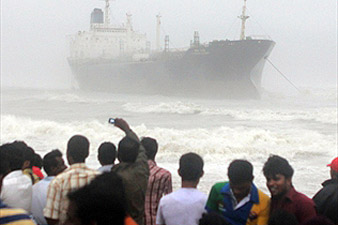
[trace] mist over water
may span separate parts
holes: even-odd
[[[312,89],[291,97],[265,92],[261,100],[219,100],[162,96],[154,95],[120,95],[116,94],[74,91],[20,90],[16,89],[2,90],[1,117],[1,143],[9,142],[15,140],[24,140],[42,156],[52,149],[58,148],[65,153],[67,140],[74,134],[82,134],[88,137],[91,143],[90,156],[87,162],[91,168],[96,168],[100,167],[96,158],[97,147],[104,141],[111,141],[116,144],[124,135],[119,129],[106,123],[109,117],[124,117],[139,136],[150,136],[157,139],[160,147],[157,159],[158,164],[167,168],[173,173],[175,189],[179,187],[180,180],[177,174],[179,156],[187,152],[197,152],[205,159],[205,175],[202,179],[200,186],[203,191],[207,193],[214,182],[226,180],[226,173],[229,163],[234,159],[243,158],[252,162],[255,168],[255,181],[258,186],[267,192],[265,185],[265,179],[261,170],[264,163],[270,154],[277,154],[287,158],[295,169],[294,184],[297,189],[311,196],[320,188],[320,184],[324,179],[329,178],[329,170],[326,166],[337,153],[337,97],[336,89]]]

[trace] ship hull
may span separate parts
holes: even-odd
[[[206,47],[195,47],[191,48],[185,52],[175,53],[165,52],[157,57],[150,60],[134,62],[98,61],[88,61],[69,59],[69,62],[76,81],[81,89],[86,90],[121,93],[174,95],[199,96],[222,98],[259,98],[263,68],[265,63],[265,58],[268,57],[275,43],[269,40],[243,40],[239,41],[216,41],[212,42]]]

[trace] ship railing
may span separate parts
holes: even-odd
[[[248,36],[247,35],[246,40],[272,40],[272,38],[270,36],[266,35],[250,35],[252,36]]]

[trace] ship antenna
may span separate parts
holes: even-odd
[[[157,16],[156,14],[157,21],[156,26],[157,24],[156,29],[156,50],[159,51],[160,51],[160,33],[161,19],[160,20],[161,16],[159,13]]]
[[[105,0],[106,4],[105,9],[105,21],[104,21],[106,25],[109,25],[110,23],[110,6],[109,1],[111,0]]]
[[[240,40],[244,40],[245,38],[245,24],[246,20],[250,17],[248,16],[246,16],[246,0],[244,0],[244,4],[242,8],[242,15],[237,18],[240,18],[242,21],[241,32],[240,36]]]

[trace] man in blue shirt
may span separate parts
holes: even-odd
[[[215,212],[224,216],[227,221],[228,222],[234,225],[252,225],[250,224],[264,225],[268,223],[269,209],[269,197],[258,189],[253,183],[253,167],[251,163],[245,160],[235,160],[228,166],[228,172],[229,182],[218,183],[213,186],[206,205],[206,210],[209,212]]]

